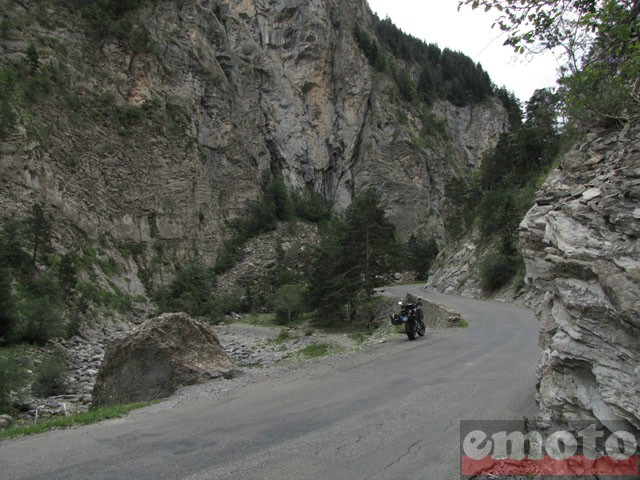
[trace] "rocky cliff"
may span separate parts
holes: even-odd
[[[640,232],[640,128],[636,123],[616,132],[592,132],[563,158],[560,168],[553,172],[538,194],[536,203],[521,224],[520,242],[527,269],[526,282],[544,294],[544,301],[538,313],[541,324],[540,344],[542,353],[538,369],[541,416],[546,420],[591,419],[623,419],[640,428],[640,246],[637,239]]]
[[[4,101],[0,173],[0,214],[3,220],[26,211],[33,202],[41,201],[53,216],[57,247],[80,252],[88,245],[99,246],[98,255],[112,260],[119,266],[109,280],[128,294],[144,294],[146,285],[160,283],[180,264],[195,258],[212,264],[225,235],[225,222],[242,214],[257,195],[261,176],[267,170],[281,171],[289,188],[309,187],[336,201],[338,208],[345,208],[357,192],[372,185],[382,193],[385,208],[404,236],[422,229],[445,240],[446,186],[451,177],[467,174],[508,125],[505,109],[495,98],[462,108],[437,99],[431,106],[403,101],[391,76],[374,70],[353,37],[355,24],[374,37],[374,18],[364,0],[202,0],[138,2],[125,16],[128,27],[99,33],[81,12],[66,1],[46,2],[1,0],[3,18],[0,36],[2,87],[9,94]],[[417,81],[418,71],[396,59],[393,68],[403,68]]]

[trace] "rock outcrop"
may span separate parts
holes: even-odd
[[[640,276],[640,126],[628,124],[621,132],[591,132],[585,141],[567,153],[558,169],[552,173],[538,194],[536,203],[521,224],[520,243],[526,266],[526,282],[542,292],[544,301],[538,313],[541,324],[540,343],[542,354],[538,369],[540,414],[546,420],[591,419],[623,419],[640,429]]]
[[[234,369],[234,365],[222,348],[216,334],[212,328],[182,313],[168,314],[149,320],[132,330],[126,337],[115,340],[107,347],[104,359],[101,365],[93,392],[93,405],[120,404],[164,398],[175,392],[179,387],[203,382],[231,374]]]
[[[469,234],[459,241],[450,243],[439,255],[430,272],[426,288],[433,291],[451,294],[457,294],[474,298],[482,298],[479,276],[476,265],[479,257],[485,251],[478,246],[479,237],[475,231]]]

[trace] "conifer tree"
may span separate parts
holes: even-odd
[[[373,190],[366,190],[358,196],[345,213],[343,221],[337,223],[327,237],[319,246],[310,276],[309,296],[310,306],[316,309],[321,320],[331,323],[342,318],[351,320],[355,319],[361,305],[370,299],[374,288],[384,282],[385,278],[398,264],[401,248],[395,237],[395,229],[380,204],[380,196]]]

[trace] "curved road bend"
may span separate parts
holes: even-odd
[[[353,354],[322,359],[275,379],[265,378],[216,400],[186,399],[175,409],[160,404],[131,413],[127,418],[0,443],[0,476],[9,479],[83,480],[92,479],[287,480],[404,480],[417,479],[440,480],[459,478],[459,420],[464,419],[516,419],[535,414],[534,397],[538,326],[533,313],[517,307],[450,296],[425,294],[461,312],[471,327],[427,334],[425,338],[410,342],[401,334],[393,341]],[[402,295],[408,291],[425,297],[424,291],[416,287],[394,287],[387,292]]]

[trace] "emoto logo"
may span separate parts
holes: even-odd
[[[461,473],[463,477],[483,475],[498,477],[502,476],[531,475],[561,476],[578,475],[638,476],[638,441],[636,436],[627,425],[609,423],[605,425],[583,422],[572,422],[571,429],[559,430],[537,430],[529,428],[526,422],[510,421],[461,421]]]

